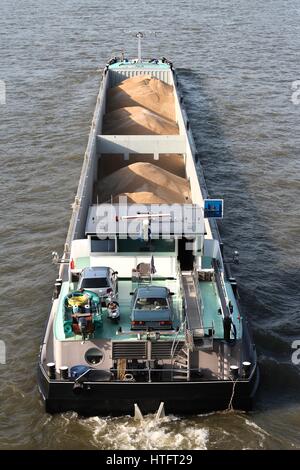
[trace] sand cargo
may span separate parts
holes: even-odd
[[[102,79],[63,255],[54,257],[59,266],[59,274],[56,280],[52,305],[41,349],[38,374],[40,391],[48,412],[74,410],[83,414],[110,414],[133,413],[136,404],[142,412],[155,412],[163,402],[167,413],[195,413],[233,407],[246,410],[251,408],[258,381],[256,354],[245,315],[241,316],[237,296],[236,280],[231,277],[223,258],[223,247],[213,213],[204,213],[209,198],[173,64],[164,58],[150,60],[114,58],[104,68]]]

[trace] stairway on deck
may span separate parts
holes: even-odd
[[[176,375],[173,375],[173,380],[180,381],[180,380],[189,381],[190,379],[190,369],[189,352],[187,348],[182,348],[179,352],[174,358],[173,366],[176,368]]]
[[[204,331],[202,314],[199,303],[197,289],[192,272],[190,271],[181,271],[182,279],[182,284],[183,286],[186,305],[186,315],[189,329],[193,332],[194,337],[204,337]]]

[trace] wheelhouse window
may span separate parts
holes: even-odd
[[[130,238],[126,239],[121,239],[117,238],[117,250],[119,253],[126,252],[159,252],[163,253],[167,252],[170,253],[175,252],[175,239],[168,240],[164,239],[153,239],[150,241],[145,241],[141,239],[137,239],[135,240]]]
[[[91,252],[98,252],[96,253],[103,252],[115,252],[115,239],[110,239],[108,238],[103,240],[96,237],[92,237],[91,240]]]

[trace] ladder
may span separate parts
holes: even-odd
[[[187,346],[184,346],[178,353],[174,358],[173,363],[173,367],[175,366],[176,370],[176,374],[174,375],[173,376],[173,380],[178,381],[178,380],[182,380],[189,381],[190,379],[190,352]]]

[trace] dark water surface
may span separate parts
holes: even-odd
[[[292,341],[300,338],[300,201],[300,107],[291,102],[291,83],[299,78],[300,48],[300,2],[289,0],[194,0],[134,1],[58,0],[1,0],[0,31],[0,79],[6,82],[7,104],[0,106],[0,153],[1,173],[0,196],[0,254],[1,278],[0,339],[5,341],[7,349],[7,365],[0,365],[0,448],[169,449],[249,449],[300,448],[300,367],[291,363]],[[124,48],[132,55],[136,49],[135,40],[129,35],[130,31],[151,30],[160,33],[145,40],[145,55],[170,57],[176,65],[211,196],[223,197],[225,201],[225,216],[221,229],[228,257],[235,248],[240,251],[241,265],[233,270],[239,281],[243,309],[251,322],[258,351],[262,378],[255,410],[249,414],[234,412],[184,418],[170,416],[155,425],[150,416],[140,425],[130,417],[81,419],[74,413],[52,416],[46,415],[37,391],[36,370],[39,346],[48,312],[56,270],[51,264],[51,250],[62,251],[78,181],[99,83],[98,68],[104,65],[112,50]]]

